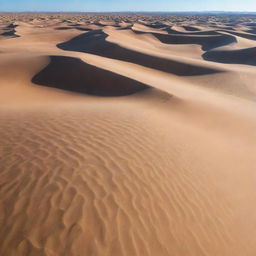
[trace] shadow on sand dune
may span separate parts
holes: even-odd
[[[0,32],[0,36],[12,38],[20,37],[20,36],[16,34],[16,30],[15,29],[18,25],[12,23],[6,26],[7,27],[2,28],[2,31]]]
[[[226,50],[211,51],[204,53],[202,56],[204,60],[216,62],[231,64],[243,64],[256,66],[256,47],[252,48],[243,49],[239,50],[235,50],[225,51]]]
[[[183,28],[187,31],[199,31],[201,30],[197,28],[192,26],[183,26]]]
[[[203,75],[221,72],[220,70],[208,68],[180,62],[172,60],[149,55],[135,51],[122,47],[117,44],[106,41],[107,35],[101,30],[96,30],[78,36],[66,42],[58,44],[57,47],[64,50],[69,51],[75,51],[88,53],[100,56],[123,61],[129,62],[143,66],[174,74],[180,76],[190,76]]]
[[[168,26],[164,24],[158,23],[155,23],[151,24],[144,24],[142,25],[146,26],[150,28],[159,29],[167,28]]]
[[[19,35],[15,34],[16,32],[13,28],[12,30],[4,32],[1,34],[0,35],[1,36],[3,36],[12,38],[21,37]]]
[[[104,70],[88,64],[77,58],[68,57],[60,56],[51,56],[51,63],[40,72],[32,78],[32,82],[36,84],[70,91],[80,93],[84,93],[92,95],[101,96],[123,96],[128,95],[150,88],[150,87],[144,84],[137,81],[114,73],[106,70]]]
[[[91,31],[92,29],[80,27],[78,26],[69,26],[71,27],[67,26],[62,26],[64,27],[56,27],[55,30],[66,30],[75,29],[83,31]]]
[[[174,29],[170,27],[169,27],[165,29],[166,33],[167,31],[169,35],[193,35],[191,36],[196,35],[209,35],[207,36],[214,35],[219,35],[219,33],[217,31],[213,30],[194,31],[190,31],[182,32]]]
[[[240,33],[242,32],[231,31],[227,31],[224,30],[222,31],[227,32],[233,35],[237,36],[251,40],[256,40],[256,35],[252,34],[253,33],[244,32]]]
[[[198,35],[200,34],[194,35],[190,34],[190,35],[186,34],[182,34],[174,35],[175,34],[169,35],[157,33],[153,33],[154,36],[163,43],[168,44],[197,44],[201,45],[203,51],[208,51],[212,49],[230,44],[238,42],[234,36],[228,35],[219,34],[215,35],[202,35],[204,34]]]

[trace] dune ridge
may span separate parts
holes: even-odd
[[[56,46],[62,49],[68,51],[76,51],[88,53],[104,57],[116,59],[137,64],[166,72],[169,72],[179,76],[188,76],[201,75],[221,72],[222,71],[201,66],[191,65],[191,64],[179,62],[174,60],[157,57],[130,50],[119,45],[105,40],[109,35],[100,30],[98,31],[94,31],[83,34],[76,37],[67,42],[61,43]]]
[[[206,60],[211,61],[225,63],[239,64],[252,65],[256,65],[255,52],[256,54],[256,46],[252,48],[241,49],[235,50],[222,50],[210,51],[203,54],[203,58]]]
[[[255,57],[256,16],[235,15],[178,15],[132,14],[36,13],[2,13],[0,17],[0,238],[0,256],[80,256],[84,255],[105,256],[217,256],[256,256],[255,173],[256,116]]]
[[[128,78],[123,77],[117,74],[112,73],[87,64],[80,60],[75,58],[59,56],[51,56],[51,61],[49,65],[43,70],[39,73],[34,76],[32,80],[33,83],[41,85],[50,86],[64,90],[67,90],[80,93],[83,93],[100,96],[122,96],[131,94],[150,88],[147,85],[140,83]]]

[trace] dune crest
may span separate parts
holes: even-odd
[[[124,61],[133,63],[155,69],[166,72],[172,73],[179,76],[192,76],[210,74],[221,72],[220,70],[201,66],[193,65],[165,58],[158,57],[154,56],[131,50],[114,43],[111,43],[105,39],[109,36],[101,30],[92,31],[78,36],[66,42],[58,44],[57,47],[64,50],[69,51],[74,51],[83,52]]]
[[[50,64],[39,73],[34,76],[32,82],[36,84],[48,86],[79,93],[84,93],[99,96],[123,96],[135,93],[149,88],[149,86],[143,84],[131,79],[112,73],[108,71],[97,68],[85,63],[79,59],[72,58],[68,57],[58,56],[51,56],[51,60]]]
[[[116,14],[30,13],[8,14],[0,14],[0,227],[0,256],[171,256],[256,256],[255,174],[256,117],[255,54],[256,16]]]

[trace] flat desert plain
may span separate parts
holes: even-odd
[[[0,14],[0,234],[0,256],[256,256],[256,23],[256,16],[221,15],[80,14],[30,13]]]

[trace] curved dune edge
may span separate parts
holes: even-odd
[[[256,40],[256,36],[255,33],[244,32],[228,31],[229,34],[230,34],[244,38],[251,40],[255,40],[254,41]],[[227,31],[223,30],[224,32],[228,32]]]
[[[218,73],[223,71],[217,69],[194,65],[190,64],[163,58],[150,55],[128,49],[117,44],[105,40],[109,36],[101,30],[97,30],[82,34],[68,41],[63,43],[57,44],[57,47],[63,50],[70,51],[75,51],[88,53],[100,56],[123,61],[129,62],[143,66],[174,74],[180,76],[195,76]]]
[[[144,84],[139,82],[117,74],[111,72],[106,70],[101,69],[83,62],[81,59],[61,56],[50,56],[51,61],[50,64],[32,78],[32,82],[36,84],[41,85],[47,86],[79,93],[85,93],[90,95],[101,96],[123,96],[133,94],[140,91],[150,88],[150,87]]]
[[[188,25],[182,27],[187,31],[199,31],[201,30],[196,27],[192,26],[186,26]]]
[[[83,31],[89,31],[93,29],[81,27],[64,26],[60,26],[62,27],[57,27],[54,29],[59,30],[66,30],[75,29]]]
[[[224,34],[236,31],[243,34],[256,27],[256,18],[244,17],[235,21],[232,17],[206,16],[125,15],[65,14],[3,14],[2,19],[6,16],[2,27],[20,20],[17,30],[21,37],[1,41],[0,50],[0,90],[0,256],[225,256],[255,256],[256,244],[255,183],[256,107],[255,66],[250,64],[236,65],[236,60],[254,56],[254,52],[247,51],[254,41],[239,35],[230,35],[238,40],[232,45]],[[207,54],[223,50],[224,57],[231,63],[220,63],[217,59],[211,62],[202,58],[203,52],[200,45],[209,49]],[[199,39],[199,44],[166,44],[155,38],[153,33],[186,41]],[[85,33],[77,28],[88,28],[95,31]],[[138,31],[129,31],[134,24]],[[214,48],[224,42],[224,48]],[[238,55],[236,49],[243,49]],[[231,56],[225,54],[230,50]]]
[[[185,34],[179,35],[167,35],[155,33],[154,36],[159,39],[162,43],[169,44],[198,44],[202,46],[202,50],[207,51],[212,50],[212,49],[227,45],[237,42],[236,38],[230,35],[220,35],[222,34],[214,35],[183,35]]]
[[[16,25],[12,23],[2,28],[0,28],[0,36],[4,37],[5,38],[16,38],[21,36],[15,33],[17,32],[15,28],[19,25]]]
[[[8,37],[13,38],[20,37],[20,36],[16,34],[16,30],[11,30],[9,31],[3,32],[0,36]]]
[[[256,47],[252,47],[254,48],[241,49],[237,50],[220,50],[210,51],[203,54],[202,56],[205,60],[210,61],[223,63],[232,64],[238,64],[251,65],[255,66],[256,64]]]

